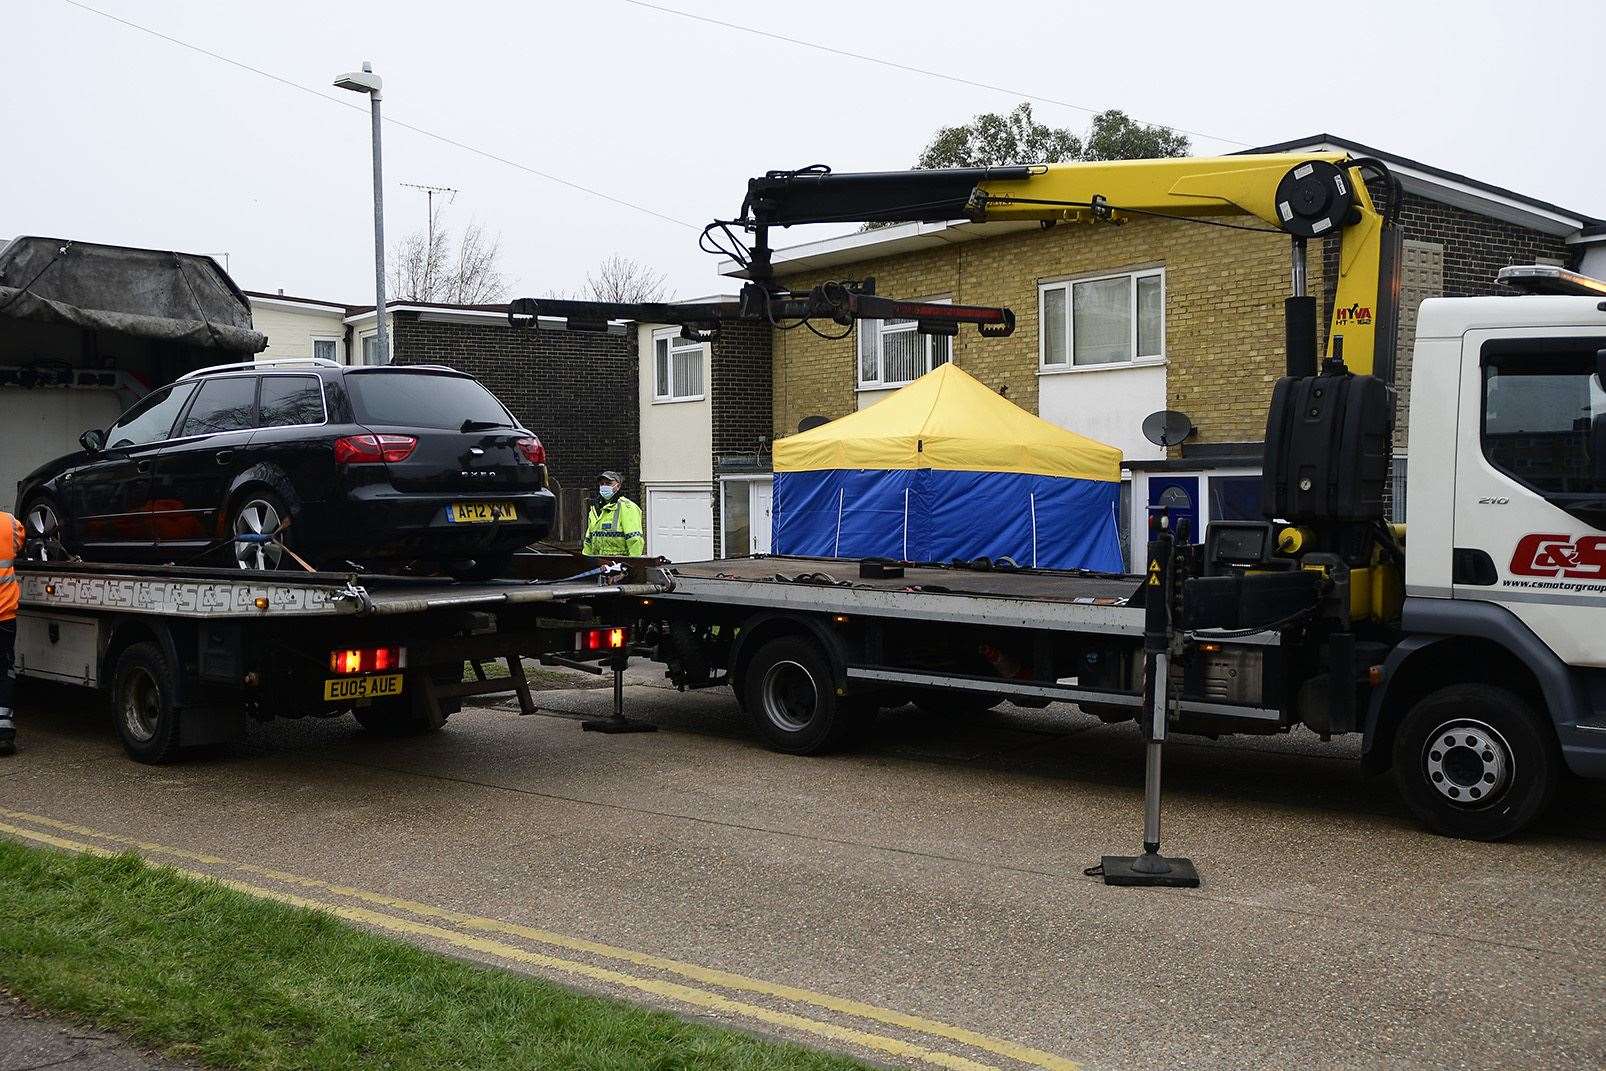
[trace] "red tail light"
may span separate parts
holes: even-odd
[[[546,459],[546,452],[539,438],[531,436],[518,439],[515,444],[521,455],[532,464],[543,464]]]
[[[369,435],[344,436],[334,442],[334,453],[336,461],[341,464],[360,463],[397,462],[405,460],[416,448],[417,440],[414,436],[396,435]]]
[[[576,634],[576,649],[581,652],[599,652],[624,650],[629,642],[629,629],[620,627],[586,629]]]
[[[360,649],[340,649],[331,651],[329,662],[330,671],[339,674],[348,674],[393,671],[405,666],[404,649],[400,647],[379,647]]]

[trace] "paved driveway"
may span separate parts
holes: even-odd
[[[487,708],[462,711],[438,737],[409,743],[372,740],[349,721],[277,723],[256,729],[248,742],[163,768],[126,761],[93,698],[69,689],[31,688],[21,698],[25,752],[0,766],[0,834],[67,847],[133,848],[152,860],[216,876],[453,953],[896,1066],[957,1068],[1598,1067],[1606,1062],[1605,791],[1574,786],[1544,826],[1514,844],[1480,845],[1433,838],[1414,827],[1386,783],[1361,778],[1349,747],[1308,737],[1173,742],[1168,749],[1167,849],[1194,857],[1206,880],[1199,891],[1111,889],[1081,873],[1103,853],[1135,850],[1141,811],[1141,744],[1131,727],[1106,727],[1067,708],[1002,712],[971,720],[888,714],[866,749],[853,755],[802,759],[763,751],[725,691],[679,694],[634,677],[631,709],[663,730],[635,737],[582,734],[574,718],[606,708],[606,690],[542,692],[545,717]]]

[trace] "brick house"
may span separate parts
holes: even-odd
[[[551,482],[559,497],[559,524],[553,540],[577,544],[583,532],[585,503],[602,469],[618,469],[627,476],[627,494],[641,500],[641,467],[635,326],[615,323],[604,333],[566,331],[561,321],[542,320],[535,331],[508,325],[506,305],[465,305],[396,301],[387,303],[394,365],[442,364],[472,374],[486,384],[547,447]],[[345,363],[380,364],[374,307],[351,307],[278,293],[251,292],[254,319],[270,340],[263,357],[325,356]]]
[[[1285,368],[1281,297],[1288,292],[1290,244],[1285,236],[1141,217],[1116,227],[968,223],[908,224],[817,241],[777,251],[773,260],[783,284],[799,290],[830,280],[875,277],[879,292],[911,299],[1009,306],[1017,315],[1017,330],[1010,338],[987,339],[968,329],[952,339],[916,335],[912,324],[864,322],[845,337],[831,341],[805,331],[773,331],[772,434],[785,437],[809,417],[835,418],[869,405],[943,361],[952,360],[1032,413],[1123,449],[1126,459],[1123,492],[1124,531],[1141,526],[1145,508],[1163,495],[1193,512],[1196,535],[1209,520],[1257,517],[1260,455],[1271,385]],[[1606,236],[1596,219],[1554,205],[1326,134],[1253,151],[1335,151],[1383,159],[1401,179],[1405,196],[1400,218],[1407,242],[1400,333],[1401,426],[1396,440],[1395,497],[1402,511],[1409,450],[1403,418],[1416,307],[1424,297],[1499,293],[1494,273],[1506,264],[1560,263],[1575,267],[1606,256]],[[1178,450],[1156,449],[1140,435],[1142,417],[1165,407],[1190,414],[1197,430]],[[1336,288],[1337,241],[1311,244],[1307,266],[1311,292],[1324,294],[1324,323]],[[720,270],[740,274],[729,261]]]

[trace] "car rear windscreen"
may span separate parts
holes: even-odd
[[[344,381],[352,397],[358,422],[366,425],[456,429],[471,421],[481,427],[497,426],[512,427],[514,422],[500,402],[479,382],[468,377],[424,372],[385,371],[347,374]]]

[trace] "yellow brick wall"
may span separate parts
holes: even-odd
[[[1166,267],[1167,405],[1190,414],[1199,428],[1195,442],[1260,441],[1271,387],[1284,366],[1283,305],[1289,284],[1289,240],[1281,234],[1256,233],[1170,220],[1136,219],[1119,226],[1060,225],[1046,230],[1024,231],[834,267],[824,272],[784,277],[785,285],[800,290],[833,279],[875,277],[879,294],[913,299],[949,296],[957,303],[1009,306],[1017,317],[1016,332],[1009,338],[987,339],[966,327],[954,341],[955,363],[1032,413],[1038,412],[1038,281],[1155,266]],[[836,419],[856,409],[855,336],[828,342],[801,328],[774,332],[774,434],[793,434],[802,418],[816,414]],[[1321,294],[1320,249],[1308,256],[1309,293]],[[841,332],[834,324],[821,326],[828,333]]]

